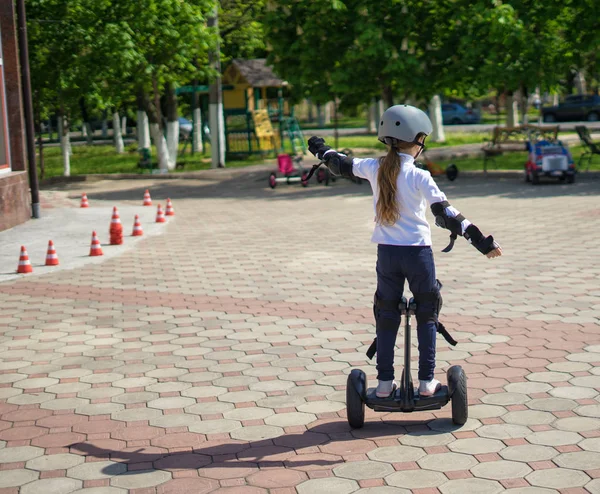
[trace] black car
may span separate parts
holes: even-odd
[[[564,121],[589,121],[594,122],[600,120],[600,96],[596,95],[571,95],[566,97],[564,102],[552,107],[542,107],[543,122],[550,123]]]

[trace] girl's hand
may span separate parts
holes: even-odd
[[[498,245],[499,246],[495,249],[486,254],[486,257],[491,259],[492,258],[500,257],[502,254],[502,248]]]

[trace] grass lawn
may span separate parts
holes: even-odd
[[[524,170],[524,166],[527,161],[528,157],[527,153],[523,152],[510,152],[496,158],[496,164],[492,161],[488,161],[488,170],[500,169],[505,170]],[[451,160],[444,160],[436,161],[436,163],[444,168],[451,163],[456,164],[460,171],[470,171],[483,170],[483,157],[475,157],[473,158],[463,158]],[[577,166],[580,157],[584,150],[583,146],[577,145],[569,148],[572,154],[574,160]],[[600,170],[600,159],[596,158],[590,166],[590,170]]]
[[[116,154],[113,146],[105,145],[78,145],[72,147],[71,164],[71,175],[126,173],[141,174],[142,170],[136,166],[139,160],[135,145],[126,148],[126,152],[120,155]],[[339,149],[349,148],[360,150],[359,156],[371,150],[382,154],[386,148],[372,136],[348,136],[339,138]],[[62,159],[59,146],[44,148],[45,178],[62,176],[63,172]],[[173,173],[210,169],[210,147],[208,146],[204,153],[192,156],[188,153],[178,160],[184,163],[184,169],[177,170]],[[507,169],[522,170],[527,158],[526,153],[518,153],[512,152],[496,158],[496,164],[499,169]],[[481,142],[488,134],[456,134],[449,137],[444,146]],[[228,167],[240,167],[265,163],[274,159],[273,153],[265,156],[252,156],[244,160],[234,160],[226,162]],[[483,170],[483,158],[475,158],[464,158],[452,160],[461,170]],[[583,151],[582,146],[577,145],[570,148],[576,163]],[[596,157],[590,169],[600,170],[600,161]],[[439,161],[438,165],[445,166],[451,161]],[[286,143],[286,151],[291,152],[289,143]],[[441,146],[433,143],[428,148]],[[490,169],[494,169],[494,164],[490,163]],[[153,147],[153,157],[156,152]]]

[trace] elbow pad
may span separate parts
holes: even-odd
[[[341,176],[347,178],[354,178],[353,169],[353,159],[345,155],[338,153],[334,151],[330,151],[325,153],[323,159],[326,165],[329,169],[332,174],[337,176]]]
[[[438,202],[431,205],[431,210],[435,218],[436,226],[447,229],[454,235],[458,236],[458,235],[462,236],[462,222],[466,218],[460,213],[454,217],[447,215],[446,208],[451,207],[447,200],[442,202]]]

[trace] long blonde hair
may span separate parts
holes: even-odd
[[[397,181],[401,166],[401,160],[398,154],[400,152],[412,153],[416,145],[412,142],[398,141],[393,145],[389,146],[388,153],[379,159],[379,167],[377,179],[379,193],[376,205],[376,222],[381,225],[387,226],[391,226],[397,222],[400,217],[400,213],[397,196]],[[416,140],[420,141],[424,134],[419,134]]]

